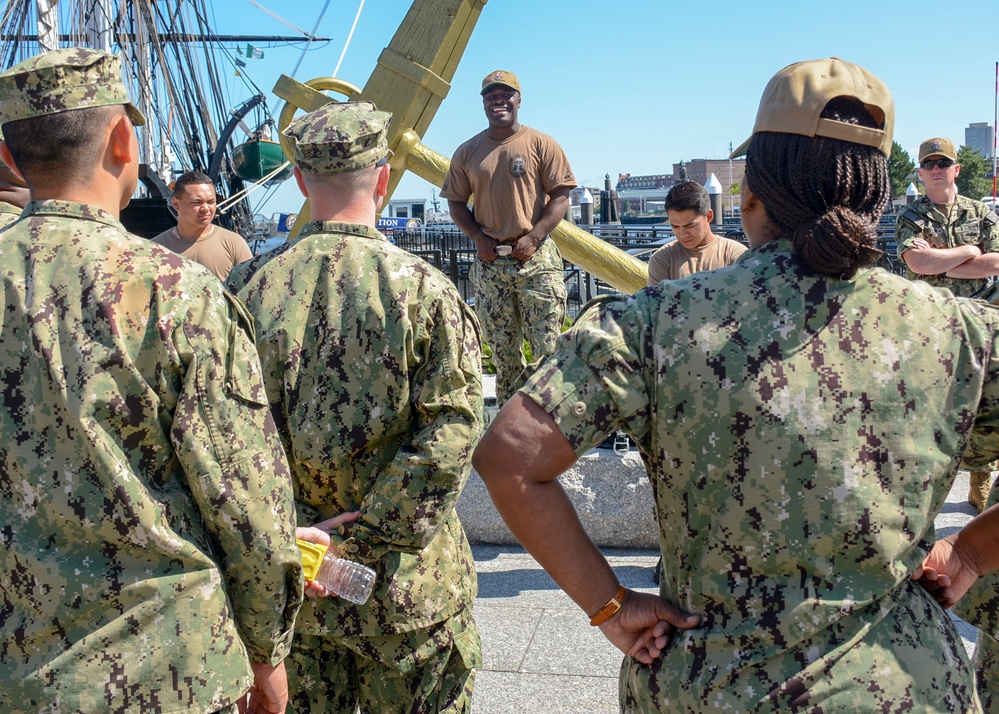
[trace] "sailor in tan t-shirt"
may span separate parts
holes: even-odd
[[[453,157],[440,194],[447,201],[452,220],[477,246],[476,258],[469,275],[475,288],[476,309],[485,342],[491,346],[496,373],[496,396],[501,404],[512,395],[526,379],[523,341],[528,340],[535,360],[553,353],[565,314],[566,295],[562,257],[548,234],[564,216],[569,206],[569,190],[577,185],[564,151],[552,137],[519,123],[520,85],[514,73],[499,69],[483,79],[481,95],[489,127],[459,146]],[[467,205],[474,193],[474,208]]]
[[[178,215],[178,225],[156,236],[153,241],[210,269],[220,280],[225,281],[234,266],[253,257],[245,240],[239,235],[212,223],[216,213],[216,193],[211,179],[204,173],[192,171],[180,176],[175,183],[172,203]]]
[[[685,182],[675,186],[668,192],[665,203],[671,227],[677,240],[659,249],[650,259],[648,285],[653,286],[664,280],[675,280],[694,273],[713,270],[733,264],[748,249],[739,242],[713,234],[710,225],[714,215],[710,205],[710,198],[705,188],[696,182]]]

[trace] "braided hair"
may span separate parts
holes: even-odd
[[[876,148],[832,138],[772,132],[760,132],[753,135],[746,164],[746,182],[765,207],[767,217],[776,229],[777,237],[790,238],[794,249],[814,273],[848,280],[861,268],[873,265],[879,259],[877,224],[890,196],[887,157]],[[831,100],[822,114],[823,118],[877,128],[877,122],[861,102],[852,98],[842,97]]]

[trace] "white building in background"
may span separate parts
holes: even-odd
[[[389,201],[387,205],[383,210],[381,218],[401,218],[408,219],[415,218],[419,220],[423,223],[427,215],[428,199],[402,198],[394,198]]]

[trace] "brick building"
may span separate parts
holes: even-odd
[[[633,176],[629,174],[620,174],[616,187],[621,213],[648,214],[662,212],[666,194],[673,185],[683,178],[705,185],[713,173],[722,186],[722,199],[723,213],[728,216],[739,203],[738,195],[729,195],[730,187],[741,182],[745,169],[745,159],[695,159],[673,165],[673,174],[664,174]]]
[[[730,189],[733,184],[740,184],[745,171],[745,158],[738,159],[695,159],[682,163],[687,179],[705,185],[713,172],[722,186],[722,199],[723,213],[727,215],[731,213],[733,207],[739,207],[739,195],[730,195]],[[673,169],[675,176],[679,176],[681,164],[674,164]]]

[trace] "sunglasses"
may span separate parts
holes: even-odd
[[[949,159],[938,159],[934,160],[928,160],[920,163],[920,168],[924,170],[931,170],[936,167],[943,169],[947,169],[955,165],[955,162]]]

